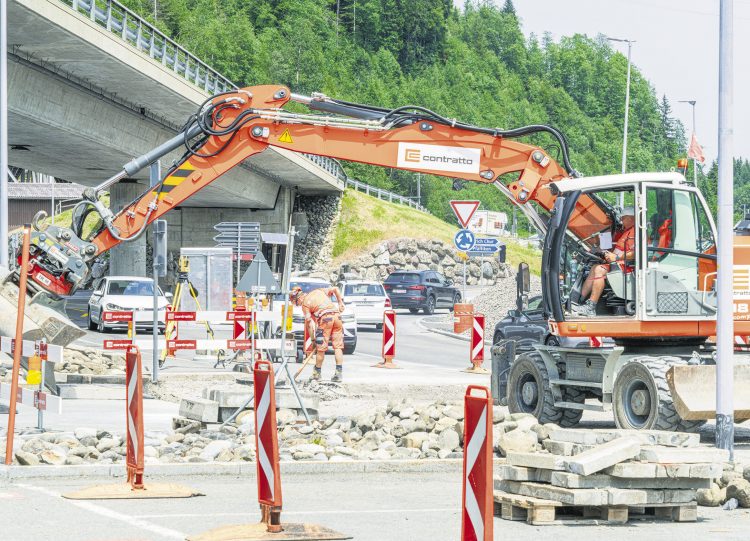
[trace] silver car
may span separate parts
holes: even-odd
[[[101,279],[95,283],[94,290],[88,302],[88,326],[90,330],[97,330],[101,332],[106,332],[111,329],[127,329],[127,322],[104,322],[103,312],[136,312],[136,329],[151,329],[153,325],[152,317],[153,303],[153,280],[149,278],[126,276],[109,276]],[[171,294],[165,295],[157,285],[159,316],[159,330],[163,332],[165,313]]]

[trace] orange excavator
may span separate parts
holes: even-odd
[[[390,109],[332,99],[320,94],[299,96],[283,86],[266,84],[223,93],[206,100],[179,135],[125,165],[119,173],[84,193],[84,200],[75,208],[72,229],[36,227],[32,234],[29,281],[31,291],[67,296],[86,281],[92,260],[118,244],[139,238],[149,224],[246,159],[273,146],[297,152],[496,185],[545,235],[542,270],[543,292],[551,328],[558,337],[610,336],[618,346],[610,350],[541,346],[514,359],[509,370],[508,402],[512,410],[533,412],[542,422],[576,423],[584,409],[613,410],[618,427],[688,429],[701,421],[690,417],[690,399],[682,396],[683,414],[677,414],[672,394],[681,395],[680,389],[666,386],[668,370],[679,388],[682,367],[712,370],[708,338],[715,334],[716,304],[715,286],[716,272],[715,225],[701,193],[677,173],[652,173],[583,177],[570,165],[567,142],[559,131],[543,124],[508,130],[480,127],[447,118],[425,108],[411,105]],[[611,263],[604,294],[595,306],[595,315],[582,316],[575,308],[583,303],[582,284],[594,265],[602,265],[622,227],[622,217],[627,209],[616,201],[624,201],[635,215],[635,249],[627,262]],[[185,153],[159,183],[115,215],[99,200],[100,194],[121,179],[128,178],[179,147]],[[558,145],[561,165],[542,148],[519,141],[522,137],[547,133]],[[83,238],[83,223],[92,213],[102,221],[93,234]],[[652,228],[663,226],[663,216],[671,220],[669,241]],[[750,336],[750,321],[738,319],[734,332]],[[304,113],[284,109],[291,100],[308,107]],[[741,262],[747,248],[739,246],[735,258]],[[600,405],[585,404],[586,397],[599,398]]]

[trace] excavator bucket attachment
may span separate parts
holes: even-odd
[[[27,340],[39,340],[44,339],[51,344],[66,346],[75,340],[85,335],[85,332],[60,311],[52,307],[54,304],[45,293],[39,293],[30,299],[27,298],[23,328],[23,338]],[[11,274],[6,271],[0,271],[0,336],[14,337],[15,333],[18,303],[18,287],[8,280]]]
[[[668,370],[666,375],[676,410],[683,420],[708,420],[716,418],[716,365],[675,365]],[[734,416],[736,422],[750,419],[750,365],[734,365]]]

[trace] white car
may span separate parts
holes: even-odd
[[[378,330],[382,328],[385,309],[391,309],[391,302],[385,291],[383,286],[380,282],[363,280],[342,281],[338,286],[344,296],[344,302],[346,306],[353,309],[358,324],[375,325]]]
[[[103,312],[136,311],[136,328],[152,329],[153,325],[152,317],[153,303],[153,280],[149,278],[126,276],[110,276],[101,279],[95,283],[93,292],[88,302],[88,326],[90,330],[97,330],[101,332],[106,332],[111,329],[127,329],[127,322],[105,322],[102,316]],[[163,332],[165,312],[172,294],[165,295],[157,285],[159,316],[159,330]]]
[[[341,316],[344,332],[344,354],[351,354],[355,351],[357,343],[357,322],[355,314],[351,308],[347,306]],[[304,339],[304,315],[301,307],[295,306],[293,310],[293,331],[298,349],[298,360],[302,360],[303,356],[302,350]],[[325,280],[320,278],[302,277],[292,277],[290,282],[289,289],[299,286],[303,292],[307,293],[315,289],[332,287],[330,283]]]

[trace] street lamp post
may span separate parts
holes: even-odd
[[[606,37],[608,41],[628,43],[628,55],[626,91],[624,119],[623,140],[621,173],[626,173],[627,165],[627,150],[628,134],[629,112],[630,91],[631,77],[631,55],[632,45],[636,41],[626,39]],[[619,201],[621,209],[624,205],[624,194],[622,191],[619,196]]]
[[[692,107],[692,133],[695,137],[696,129],[695,110],[696,100],[679,100],[679,103],[689,103]],[[698,188],[697,171],[697,161],[695,157],[693,159],[693,167],[694,185]]]

